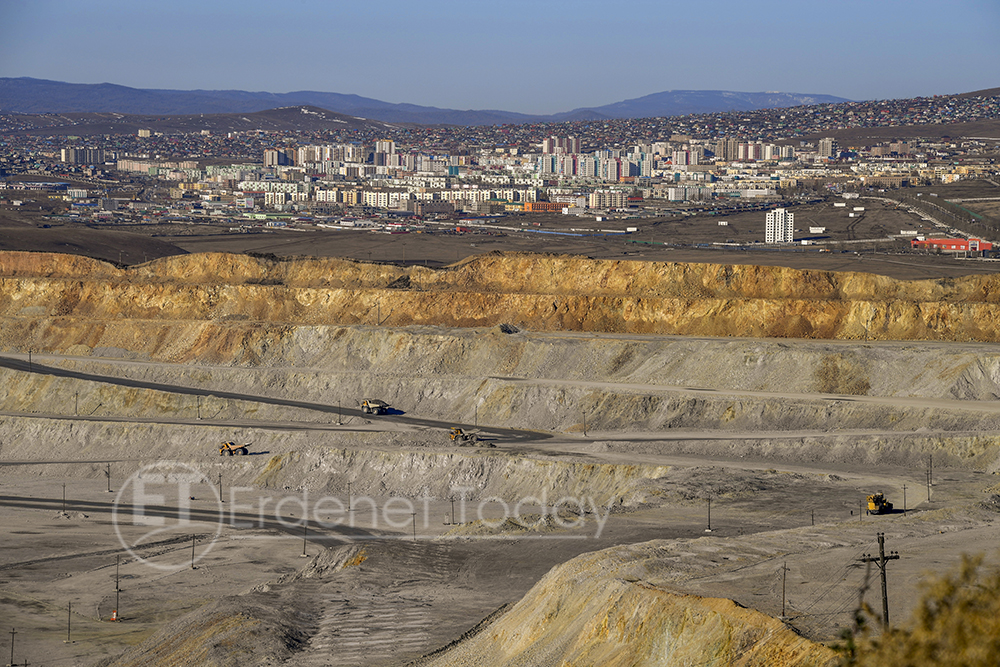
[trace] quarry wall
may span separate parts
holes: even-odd
[[[1000,277],[986,276],[903,282],[872,274],[793,270],[788,268],[598,260],[576,257],[512,254],[481,255],[453,267],[437,270],[330,259],[276,260],[229,254],[197,254],[167,258],[125,269],[82,257],[13,252],[0,254],[0,318],[30,321],[29,330],[14,328],[0,343],[6,349],[37,327],[50,328],[58,318],[71,318],[76,326],[62,325],[52,344],[67,346],[74,335],[83,339],[94,331],[83,322],[226,322],[237,329],[264,322],[272,325],[375,324],[398,326],[421,324],[464,327],[510,323],[536,331],[568,331],[834,339],[1000,341]]]
[[[782,268],[606,261],[536,255],[484,255],[446,270],[314,259],[284,261],[228,254],[184,255],[126,269],[82,257],[34,253],[0,253],[0,353],[54,353],[60,368],[217,391],[243,389],[258,395],[351,406],[361,395],[376,394],[406,413],[470,424],[477,418],[490,425],[577,433],[585,411],[591,430],[621,433],[692,431],[683,447],[699,453],[742,456],[751,451],[776,456],[911,463],[931,450],[954,463],[992,470],[998,465],[1000,414],[988,408],[1000,395],[1000,351],[963,341],[989,337],[998,325],[996,279],[989,277],[903,282],[874,275],[800,271]],[[0,411],[108,417],[193,417],[195,397],[0,369],[5,388]],[[330,414],[206,396],[198,405],[217,419],[331,421]],[[809,336],[850,339],[808,342],[780,339],[791,334],[788,307],[803,315],[798,327]],[[636,336],[636,332],[765,334],[780,338]],[[831,396],[927,398],[922,404],[831,400]],[[739,452],[731,441],[699,439],[700,431],[730,432],[743,441]],[[867,330],[872,338],[925,338],[918,341],[869,344],[856,338]],[[844,437],[812,442],[808,430],[845,430]],[[767,439],[774,430],[806,432],[801,440]],[[501,327],[447,328],[512,322],[528,329],[517,334]],[[322,446],[339,447],[347,442],[337,434],[322,436]],[[141,362],[124,370],[113,365],[114,357]],[[7,421],[8,443],[22,429]],[[855,438],[851,428],[881,433]],[[963,400],[985,404],[970,411]]]

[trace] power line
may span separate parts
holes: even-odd
[[[884,541],[884,533],[878,533],[877,537],[879,548],[879,554],[877,558],[867,554],[861,558],[861,561],[867,563],[876,563],[879,567],[880,571],[883,613],[882,618],[882,622],[883,628],[888,629],[889,625],[889,618],[887,592],[886,569],[886,565],[889,560],[899,559],[898,552],[892,551],[889,556],[885,556]]]
[[[849,560],[843,568],[835,572],[831,578],[819,585],[827,587],[814,598],[810,604],[802,611],[803,615],[807,615],[812,608],[833,591],[838,585],[842,583],[858,559],[864,556],[864,551],[871,547],[872,543],[868,542],[858,554]]]

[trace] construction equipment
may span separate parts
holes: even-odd
[[[892,512],[893,508],[893,504],[886,499],[882,492],[878,492],[868,496],[867,499],[868,504],[867,509],[867,514],[887,514]]]
[[[383,401],[376,399],[365,399],[361,401],[361,409],[363,413],[378,415],[387,413],[389,408],[388,404]]]
[[[450,430],[450,439],[454,442],[474,442],[478,440],[477,434],[473,433],[468,433],[457,427],[452,427]]]
[[[247,446],[251,443],[246,443],[246,445],[238,446],[233,442],[223,442],[219,449],[219,456],[248,455],[248,450]]]

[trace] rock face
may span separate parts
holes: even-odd
[[[727,600],[672,593],[656,585],[657,573],[670,570],[670,560],[660,553],[655,542],[585,554],[551,570],[526,596],[472,637],[427,663],[428,667],[461,667],[485,664],[482,656],[488,656],[491,667],[558,667],[571,664],[625,667],[709,664],[768,667],[831,666],[838,662],[832,650],[802,638],[777,620]]]
[[[16,340],[41,337],[59,348],[100,338],[111,322],[125,335],[126,322],[141,323],[152,350],[166,343],[165,323],[198,323],[197,329],[184,332],[192,344],[204,337],[243,337],[289,325],[350,324],[484,326],[507,323],[537,331],[551,330],[725,336],[903,340],[1000,340],[1000,278],[989,276],[905,282],[868,274],[793,270],[788,268],[591,260],[577,257],[489,254],[445,270],[369,264],[333,259],[270,260],[239,255],[205,254],[172,257],[123,270],[86,258],[32,253],[0,253],[0,317],[4,317],[5,348]]]
[[[582,336],[552,331],[604,322],[609,330],[645,321],[622,309],[582,309],[582,319],[564,318],[563,306],[533,318],[512,308],[489,310],[483,303],[538,301],[575,305],[602,299],[652,302],[680,292],[692,294],[687,310],[652,310],[660,326],[739,334],[728,322],[753,318],[754,327],[779,326],[780,316],[757,306],[796,301],[831,319],[830,333],[847,337],[857,332],[846,313],[883,299],[874,314],[920,306],[928,336],[962,338],[998,325],[994,318],[945,318],[946,309],[991,309],[992,278],[902,283],[871,275],[798,272],[779,268],[608,262],[548,256],[485,256],[448,270],[436,271],[331,260],[276,261],[237,255],[189,255],[122,270],[87,258],[33,253],[0,253],[0,352],[56,352],[62,368],[102,376],[119,374],[112,357],[170,363],[137,365],[128,371],[129,378],[227,393],[242,387],[255,395],[349,406],[361,395],[377,395],[403,411],[437,419],[549,431],[582,432],[582,409],[591,428],[627,441],[630,433],[691,431],[688,441],[673,445],[676,451],[727,456],[912,464],[932,451],[950,464],[995,469],[1000,441],[990,432],[1000,428],[1000,414],[991,408],[1000,393],[1000,354],[983,345],[890,343],[867,345],[832,341],[798,342],[737,338]],[[6,392],[0,399],[0,411],[116,417],[192,417],[199,413],[228,420],[331,420],[330,414],[255,402],[141,389],[0,368]],[[9,444],[30,436],[30,425],[17,418],[0,422]],[[720,315],[692,315],[724,291],[731,306]],[[479,329],[373,326],[379,316],[384,324],[495,324]],[[107,442],[127,441],[122,428],[111,424],[99,436]],[[703,440],[692,432],[731,432],[736,440]],[[833,427],[846,433],[811,441],[808,433]],[[771,438],[774,431],[802,432],[800,439]],[[891,318],[879,335],[899,323]],[[845,431],[868,430],[866,438]]]

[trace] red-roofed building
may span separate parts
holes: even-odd
[[[933,239],[919,240],[915,239],[911,241],[911,248],[916,249],[937,250],[943,252],[978,252],[992,249],[992,243],[976,238],[971,238],[967,239],[961,238],[931,238]]]

